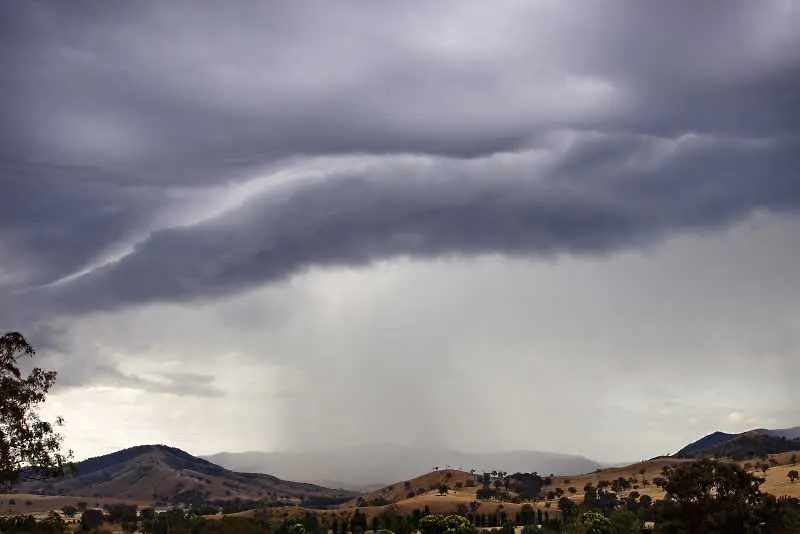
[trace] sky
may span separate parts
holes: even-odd
[[[39,351],[35,364],[58,370],[58,381],[42,412],[65,417],[65,443],[79,459],[142,443],[167,443],[199,455],[225,451],[318,449],[387,442],[473,451],[525,449],[578,453],[600,461],[633,461],[671,452],[711,431],[800,425],[800,113],[800,4],[792,0],[536,1],[206,1],[72,2],[17,0],[0,26],[0,329],[21,331]]]

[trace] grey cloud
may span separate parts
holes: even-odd
[[[644,130],[772,131],[798,125],[790,111],[797,100],[792,74],[797,72],[796,35],[785,30],[796,13],[781,13],[779,2],[710,4],[702,7],[683,1],[653,7],[627,1],[572,9],[557,5],[500,3],[493,9],[455,2],[435,4],[410,2],[395,6],[346,1],[333,8],[312,2],[191,3],[143,1],[130,6],[107,6],[87,12],[53,2],[21,7],[12,15],[3,60],[12,73],[3,95],[12,124],[5,132],[7,149],[75,162],[103,162],[130,170],[140,180],[199,183],[231,179],[234,167],[294,154],[357,152],[420,152],[462,156],[488,153],[506,148],[553,127],[622,127]],[[570,84],[595,80],[613,86],[612,95],[594,101],[596,86]]]
[[[642,205],[675,210],[679,202],[697,202],[685,209],[691,216],[724,222],[755,207],[775,208],[782,193],[787,208],[794,201],[792,175],[796,175],[798,37],[790,28],[798,15],[778,2],[709,4],[673,2],[652,7],[626,1],[573,9],[553,4],[498,4],[492,9],[464,3],[381,5],[352,1],[332,8],[314,3],[143,2],[122,6],[108,5],[87,11],[55,2],[28,2],[11,12],[3,38],[1,104],[9,120],[0,133],[0,166],[4,190],[0,241],[17,256],[3,267],[30,284],[48,283],[87,267],[114,244],[156,232],[139,250],[146,255],[170,242],[188,253],[221,254],[207,228],[162,233],[149,222],[173,208],[175,188],[243,181],[286,158],[333,153],[373,154],[422,153],[461,159],[522,150],[561,129],[605,132],[597,142],[581,142],[554,172],[567,180],[607,173],[602,158],[614,166],[648,142],[642,132],[674,137],[697,131],[712,137],[770,138],[778,145],[760,158],[736,154],[738,147],[713,148],[690,162],[675,161],[652,184],[617,186],[604,177],[593,186],[599,196],[623,195],[606,208],[592,199],[552,201],[553,192],[518,184],[461,184],[457,164],[446,165],[426,199],[421,182],[397,175],[389,186],[356,183],[358,175],[298,193],[301,198],[270,210],[301,216],[297,202],[332,203],[326,210],[353,209],[335,205],[348,195],[363,202],[394,203],[382,221],[375,212],[362,221],[340,219],[325,230],[354,233],[330,237],[313,258],[291,258],[308,245],[279,235],[281,255],[263,278],[281,277],[315,261],[348,263],[396,253],[423,254],[577,248],[603,250],[630,239],[622,234],[642,225],[645,234],[685,226],[648,221]],[[161,279],[132,298],[180,295],[215,277],[199,273],[195,282],[179,282],[144,259],[140,266]],[[359,238],[383,240],[397,231],[421,234],[426,244],[398,246],[354,242]],[[226,266],[232,280],[215,282],[217,288],[240,285],[253,265]],[[531,235],[501,245],[494,233],[526,231]],[[270,220],[252,216],[253,228],[242,224],[235,231],[258,233]],[[447,195],[461,195],[461,207],[448,206]],[[522,171],[516,178],[520,183],[542,173]],[[693,186],[696,175],[712,192]]]
[[[163,192],[131,187],[121,187],[113,183],[86,183],[81,180],[84,173],[68,168],[43,165],[12,166],[0,161],[0,185],[3,191],[0,213],[0,240],[6,247],[3,264],[17,280],[16,286],[34,285],[49,283],[80,270],[114,245],[137,235],[167,202]]]
[[[146,361],[182,354],[193,370],[215,374],[219,384],[235,384],[219,402],[258,406],[249,425],[260,438],[243,443],[244,429],[210,450],[326,447],[387,441],[474,450],[539,449],[578,452],[597,459],[629,461],[673,450],[711,430],[740,431],[754,425],[790,426],[796,423],[797,391],[793,384],[794,352],[782,353],[771,341],[796,335],[799,260],[795,252],[800,221],[770,216],[705,236],[683,235],[644,254],[636,250],[604,257],[566,258],[556,262],[491,257],[468,261],[390,261],[368,269],[324,269],[240,295],[192,305],[150,305],[75,318],[78,339],[92,339]],[[278,322],[268,313],[279,301],[288,306],[277,311]],[[732,411],[744,414],[739,422],[726,420]],[[204,436],[194,446],[209,447]],[[278,410],[278,421],[264,411]],[[296,392],[290,399],[280,393]]]
[[[580,134],[563,154],[543,154],[538,161],[526,161],[525,153],[506,157],[506,162],[443,160],[382,161],[364,170],[329,175],[323,180],[291,186],[284,191],[256,197],[237,210],[201,224],[155,232],[130,255],[50,292],[68,309],[88,311],[153,300],[190,299],[238,291],[320,265],[359,265],[403,255],[425,257],[492,254],[595,254],[652,244],[676,233],[724,227],[758,210],[795,212],[800,204],[797,145],[694,138],[676,140],[627,136],[589,136],[585,142]]]
[[[37,352],[37,358],[21,362],[22,369],[27,370],[35,366],[58,370],[58,378],[54,391],[93,386],[134,389],[154,393],[200,397],[221,397],[223,392],[215,383],[214,375],[191,370],[144,372],[140,369],[132,371],[122,370],[119,352],[125,353],[137,349],[150,356],[154,347],[146,343],[140,344],[129,342],[125,348],[115,354],[97,340],[103,338],[103,332],[96,327],[90,335],[76,335],[74,324],[59,322],[24,322],[25,317],[21,318],[11,315],[2,319],[6,330],[21,330]],[[115,328],[119,335],[121,329]]]
[[[90,363],[94,361],[102,362],[104,358],[84,358],[83,363],[79,364],[75,362],[66,366],[51,357],[44,361],[64,370],[59,373],[56,391],[66,389],[93,386],[134,389],[159,394],[167,394],[181,396],[208,397],[221,397],[224,393],[213,384],[213,377],[201,374],[185,372],[161,373],[154,378],[147,377],[134,373],[121,372],[116,366],[108,363]]]

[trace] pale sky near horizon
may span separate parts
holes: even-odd
[[[0,28],[0,329],[23,332],[39,351],[39,363],[60,372],[44,413],[64,416],[66,442],[79,459],[142,443],[167,443],[199,455],[227,451],[319,448],[390,442],[476,451],[528,449],[578,453],[599,461],[633,461],[671,452],[711,431],[800,425],[800,114],[800,4],[790,1],[593,1],[577,4],[547,0],[369,2],[144,0],[104,4],[18,1]]]

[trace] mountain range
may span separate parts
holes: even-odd
[[[360,494],[384,486],[379,496],[384,500],[392,491],[395,498],[405,497],[409,491],[408,482],[401,487],[397,482],[413,478],[419,482],[417,490],[429,490],[439,478],[456,477],[465,486],[475,478],[468,471],[534,472],[596,477],[606,476],[599,469],[608,467],[578,455],[531,451],[517,451],[479,454],[443,449],[415,448],[389,444],[342,448],[327,452],[222,453],[203,458],[196,457],[182,450],[164,445],[141,445],[78,462],[75,474],[51,481],[37,480],[26,471],[14,489],[16,493],[98,500],[108,499],[144,503],[204,503],[239,500],[241,504],[269,501],[278,501],[313,507],[327,507],[355,501]],[[786,429],[757,429],[737,434],[714,432],[684,447],[674,455],[659,457],[663,460],[720,457],[738,460],[774,458],[778,453],[786,453],[783,461],[789,461],[789,453],[800,452],[800,426]],[[346,487],[350,490],[331,489],[325,486]],[[300,479],[306,482],[293,482],[286,479]],[[632,466],[639,470],[643,463]],[[325,484],[312,484],[311,479]],[[608,469],[613,474],[620,470]]]
[[[204,502],[218,500],[282,500],[303,503],[325,504],[342,502],[353,497],[356,493],[340,490],[334,490],[311,484],[287,481],[268,474],[235,472],[175,448],[162,445],[141,445],[79,462],[75,465],[75,474],[54,480],[38,480],[25,474],[14,489],[19,493],[30,493],[43,495],[78,496],[101,498],[111,497],[132,501],[155,502]]]
[[[451,467],[477,471],[538,472],[542,473],[567,474],[590,472],[603,466],[599,463],[579,455],[534,451],[514,451],[490,453],[471,453],[441,448],[422,448],[391,444],[375,444],[334,449],[323,452],[245,452],[237,453],[225,452],[203,457],[211,462],[239,471],[270,473],[279,477],[359,491],[368,491],[398,480],[404,480],[430,471],[435,467]]]

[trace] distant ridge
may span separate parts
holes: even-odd
[[[593,471],[602,467],[599,463],[579,455],[534,451],[512,451],[493,453],[466,453],[449,449],[412,447],[392,444],[373,444],[336,449],[322,452],[251,452],[235,453],[225,452],[203,457],[208,460],[231,469],[246,471],[271,473],[287,479],[321,483],[325,481],[339,481],[344,488],[355,490],[381,487],[399,480],[406,480],[430,471],[434,466],[468,470],[501,470],[509,472],[533,472],[563,474],[573,474]]]
[[[164,463],[175,469],[191,469],[196,472],[211,475],[223,475],[227,470],[220,466],[201,458],[193,456],[181,449],[162,444],[148,444],[135,446],[107,454],[89,458],[77,464],[78,475],[84,476],[137,458],[148,453],[162,453]]]
[[[756,429],[737,434],[730,434],[717,431],[702,438],[686,446],[672,456],[676,458],[688,458],[721,457],[737,460],[743,460],[767,455],[800,450],[800,440],[794,437],[800,435],[800,426],[787,429],[772,430],[766,429]]]
[[[43,481],[24,476],[14,490],[19,493],[112,498],[131,501],[178,503],[198,503],[219,500],[288,500],[306,504],[337,504],[353,497],[353,492],[334,490],[312,484],[287,481],[268,474],[235,472],[206,460],[194,456],[180,449],[163,445],[140,445],[82,461],[76,464],[76,474],[59,479]]]
[[[800,426],[793,427],[784,429],[764,430],[764,432],[772,436],[779,437],[783,437],[787,439],[794,440],[800,440]]]
[[[716,431],[699,439],[698,440],[687,445],[678,451],[675,455],[677,457],[690,457],[706,449],[731,440],[738,437],[740,434],[732,434]]]

